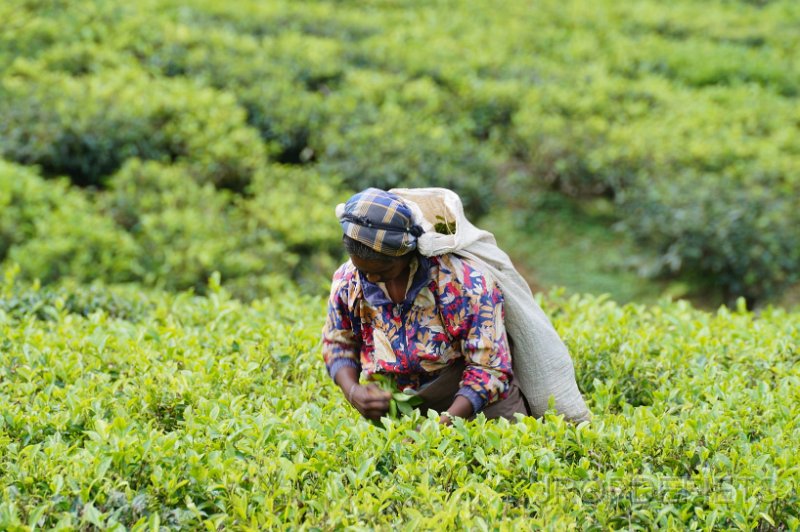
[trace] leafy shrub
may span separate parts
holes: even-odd
[[[461,195],[467,208],[476,214],[485,211],[491,202],[492,189],[491,185],[492,163],[488,152],[470,138],[465,131],[433,119],[423,120],[412,118],[400,106],[386,105],[374,119],[354,127],[349,121],[337,129],[329,128],[324,137],[325,151],[318,164],[323,173],[341,176],[345,184],[354,189],[361,189],[373,186],[378,188],[440,186],[453,189]]]
[[[525,94],[520,113],[515,116],[514,137],[520,157],[528,164],[532,175],[571,195],[606,194],[611,196],[637,184],[637,176],[644,174],[659,179],[686,166],[704,167],[711,171],[719,171],[723,165],[744,155],[733,151],[738,147],[732,138],[726,143],[709,143],[708,130],[725,130],[725,125],[753,118],[756,113],[749,109],[733,119],[720,113],[724,107],[709,96],[700,105],[694,93],[678,90],[661,80],[649,79],[634,82],[601,75],[585,80],[569,79],[564,82],[573,84],[571,91],[563,91],[557,86],[547,86],[530,90]],[[697,112],[701,107],[707,115],[701,117]],[[707,123],[711,115],[716,123]]]
[[[23,277],[48,283],[66,277],[88,282],[99,279],[111,282],[129,281],[136,278],[140,271],[138,261],[139,249],[134,241],[110,220],[102,216],[81,193],[70,189],[64,181],[46,182],[29,170],[0,161],[0,256],[21,265]]]
[[[359,41],[379,31],[374,22],[364,18],[363,14],[358,10],[352,11],[343,9],[338,5],[323,3],[300,4],[289,0],[280,0],[271,3],[249,2],[240,4],[236,10],[232,10],[229,5],[215,1],[196,3],[190,6],[179,4],[181,8],[176,19],[186,25],[212,31],[222,27],[232,34],[258,38],[279,35],[284,32],[296,32],[311,36],[335,39],[342,41]],[[326,24],[319,24],[320,20],[324,20]]]
[[[52,2],[49,10],[42,10],[43,6],[20,0],[10,0],[0,4],[0,19],[5,21],[4,30],[0,35],[0,71],[4,71],[16,60],[21,57],[31,57],[53,46],[63,38],[64,21],[54,13],[75,15],[68,8],[68,2],[60,1]]]
[[[780,67],[781,60],[779,51],[760,48],[743,47],[733,43],[710,42],[704,37],[693,37],[667,42],[656,36],[648,36],[638,46],[630,48],[624,63],[616,67],[626,76],[645,76],[649,74],[656,74],[680,81],[689,86],[703,87],[714,85],[736,85],[744,83],[755,83],[767,86],[774,86],[778,92],[786,96],[793,96],[797,89],[798,80],[793,73]]]
[[[127,69],[78,78],[41,72],[32,65],[29,70],[20,67],[15,76],[5,76],[0,91],[0,143],[4,156],[21,163],[40,165],[47,174],[68,174],[78,185],[100,184],[129,157],[188,163],[197,181],[225,188],[242,189],[249,180],[253,171],[264,161],[264,150],[256,132],[245,125],[245,113],[231,96],[181,80],[149,79],[139,71]]]
[[[263,247],[262,238],[275,239],[285,246],[284,260],[293,266],[289,269],[293,279],[310,292],[324,291],[330,281],[330,277],[344,256],[341,240],[342,231],[334,213],[337,204],[346,201],[350,193],[341,191],[341,186],[334,180],[322,178],[312,170],[293,167],[272,165],[255,177],[248,191],[248,197],[240,201],[240,215],[246,228],[244,232],[256,247]]]
[[[271,165],[258,172],[243,197],[218,191],[209,185],[197,185],[186,167],[131,160],[109,182],[109,190],[101,197],[104,211],[132,235],[142,250],[142,279],[148,284],[174,290],[192,288],[201,293],[205,293],[207,280],[213,272],[219,272],[224,286],[237,296],[247,300],[282,291],[291,281],[314,293],[324,288],[342,256],[341,231],[333,212],[335,205],[347,198],[335,183],[322,179],[312,171]]]
[[[747,188],[737,189],[718,183],[714,176],[701,176],[686,174],[675,178],[670,182],[656,181],[629,191],[623,200],[630,210],[625,227],[641,241],[656,250],[660,256],[657,264],[650,265],[653,273],[673,274],[679,271],[705,272],[707,283],[722,289],[728,302],[743,294],[753,304],[779,294],[782,289],[800,279],[800,231],[800,214],[797,209],[797,192],[790,186],[785,194],[776,194],[773,186],[765,184],[757,188],[755,183],[750,183]]]
[[[0,161],[0,257],[5,258],[13,245],[27,241],[36,235],[36,221],[46,217],[55,209],[66,187],[63,183],[58,183],[48,191],[41,179],[26,168]]]
[[[97,75],[104,71],[114,71],[126,66],[130,67],[135,66],[135,61],[119,51],[93,42],[79,41],[45,49],[36,55],[36,64],[42,71],[65,73],[76,78],[87,75]],[[23,66],[25,61],[17,61],[17,66]]]
[[[671,190],[701,187],[698,197],[740,198],[717,189],[739,188],[755,210],[784,212],[783,198],[798,194],[797,96],[800,79],[794,66],[800,41],[790,22],[800,16],[794,1],[595,2],[542,0],[534,11],[522,0],[466,9],[415,2],[404,5],[377,4],[366,10],[354,3],[243,0],[234,5],[218,1],[40,2],[9,0],[0,7],[0,20],[7,21],[0,43],[0,155],[17,162],[39,165],[45,176],[68,174],[75,183],[100,187],[131,158],[177,164],[198,183],[245,193],[253,176],[264,171],[265,156],[279,163],[313,166],[312,172],[350,188],[442,185],[462,193],[473,216],[500,201],[491,191],[511,173],[522,187],[512,203],[525,209],[525,198],[543,182],[568,195],[603,195],[616,200],[616,216],[640,242],[662,254],[661,265],[650,270],[708,280],[730,294],[765,299],[796,277],[790,225],[774,217],[744,216],[715,233],[736,241],[731,230],[743,233],[739,243],[700,242],[716,232],[704,228],[725,216],[725,205],[691,205],[673,197]],[[745,250],[748,243],[783,257],[775,268]],[[667,211],[672,208],[704,214],[677,221]],[[638,228],[668,223],[649,236]],[[202,268],[193,284],[199,284],[208,272]],[[687,176],[704,176],[687,186]]]
[[[474,79],[457,89],[459,112],[467,113],[471,123],[470,132],[476,138],[482,140],[499,140],[507,138],[515,116],[519,110],[521,97],[525,92],[522,84],[518,82]]]
[[[300,164],[312,161],[320,152],[320,128],[326,117],[321,95],[305,91],[297,83],[276,79],[269,82],[259,83],[237,90],[237,97],[248,114],[248,122],[259,131],[269,153],[277,163]]]
[[[343,75],[342,48],[337,41],[289,32],[262,39],[213,26],[185,26],[167,20],[154,27],[149,21],[142,21],[142,27],[119,46],[134,52],[146,68],[167,76],[188,76],[235,95],[240,105],[247,109],[248,123],[258,129],[270,152],[279,162],[296,163],[308,162],[313,156],[313,140],[324,117],[322,96],[337,86]]]
[[[23,320],[30,316],[47,321],[58,321],[63,314],[73,314],[87,317],[96,312],[100,312],[109,317],[133,322],[137,321],[149,311],[149,304],[141,294],[138,287],[124,288],[119,286],[111,288],[97,284],[82,286],[67,283],[43,288],[36,286],[31,287],[15,281],[14,277],[19,273],[19,265],[12,265],[5,273],[5,288],[0,294],[0,310],[12,319]]]
[[[277,274],[288,272],[288,263],[284,258],[284,245],[270,235],[255,242],[250,241],[243,220],[234,207],[230,195],[216,190],[210,184],[200,185],[191,176],[191,170],[180,166],[165,166],[160,163],[131,160],[109,181],[109,192],[103,199],[106,212],[135,238],[142,250],[142,264],[145,282],[167,288],[180,290],[192,287],[202,292],[205,288],[207,279],[217,270],[226,281],[244,277],[270,273]]]

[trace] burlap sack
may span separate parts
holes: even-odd
[[[515,377],[530,406],[532,415],[540,418],[547,408],[550,397],[554,399],[555,409],[571,422],[589,421],[590,415],[576,383],[573,362],[565,345],[542,310],[537,304],[527,283],[516,270],[507,254],[500,250],[492,233],[477,228],[465,217],[460,197],[452,191],[444,188],[391,189],[409,204],[425,231],[418,241],[418,249],[423,256],[435,256],[452,253],[465,258],[498,284],[505,298],[506,329],[513,345],[512,358]],[[449,235],[436,233],[433,228],[438,221],[455,222],[455,234]]]

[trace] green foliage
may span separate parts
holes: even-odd
[[[524,201],[545,184],[569,196],[610,198],[615,202],[614,218],[655,261],[641,266],[653,275],[679,276],[734,297],[742,295],[755,302],[769,301],[797,279],[800,266],[795,250],[797,215],[789,200],[800,195],[796,98],[800,91],[796,54],[800,41],[793,22],[800,19],[797,1],[631,1],[541,0],[534,10],[523,0],[467,8],[455,4],[270,1],[171,0],[47,2],[8,0],[0,8],[4,29],[0,42],[0,156],[18,163],[37,166],[46,177],[66,175],[75,184],[102,189],[89,197],[104,203],[102,188],[131,158],[178,166],[186,178],[224,190],[212,205],[247,203],[253,177],[272,173],[275,163],[294,165],[337,188],[445,186],[460,192],[471,216],[511,205],[529,212],[537,203]],[[210,271],[205,258],[188,278],[167,280],[164,286],[200,285]],[[225,279],[246,279],[250,266],[219,265]],[[511,174],[519,188],[511,202],[498,199]],[[292,251],[291,271],[315,254]],[[233,238],[247,249],[255,237]]]
[[[183,76],[198,80],[235,95],[240,105],[247,111],[248,123],[258,130],[270,153],[279,161],[290,163],[306,162],[313,157],[312,135],[318,136],[324,113],[321,90],[326,90],[342,76],[341,48],[336,41],[305,36],[291,32],[260,40],[248,34],[232,33],[229,28],[199,24],[187,25],[163,19],[155,28],[148,19],[143,19],[126,40],[118,44],[121,49],[135,53],[141,60],[144,67],[158,75]]]
[[[153,161],[130,160],[108,180],[107,188],[92,202],[88,194],[69,187],[65,181],[46,181],[24,168],[6,163],[0,164],[0,258],[20,264],[22,277],[52,283],[67,278],[88,283],[97,280],[109,282],[137,281],[171,290],[194,289],[203,294],[208,277],[217,270],[226,287],[244,300],[282,291],[293,282],[310,292],[324,291],[332,272],[342,260],[341,230],[332,213],[333,207],[350,195],[312,171],[270,165],[256,175],[244,198],[218,189],[209,184],[201,185],[193,178],[191,165],[166,165]]]
[[[203,294],[207,278],[215,271],[220,273],[223,284],[237,296],[249,300],[263,294],[283,291],[288,283],[295,283],[310,292],[324,291],[331,273],[338,265],[343,253],[340,241],[341,229],[332,213],[334,206],[350,194],[341,192],[335,182],[323,180],[313,171],[276,165],[268,166],[254,176],[243,197],[218,191],[209,185],[197,185],[187,167],[132,160],[110,179],[108,192],[103,195],[104,210],[135,238],[142,250],[143,279],[146,283],[172,290],[192,288]]]
[[[578,381],[594,414],[593,422],[574,427],[551,413],[541,420],[455,422],[452,427],[439,426],[436,414],[383,419],[379,429],[359,417],[327,376],[318,352],[318,337],[325,301],[291,295],[243,303],[230,297],[214,277],[207,295],[115,292],[102,296],[102,289],[63,288],[45,322],[34,318],[35,312],[0,309],[0,413],[0,528],[103,528],[252,529],[299,527],[493,529],[542,527],[609,528],[797,528],[800,474],[795,450],[798,437],[798,315],[771,308],[753,316],[743,306],[706,313],[667,300],[650,307],[553,294],[540,301],[573,353]],[[39,292],[14,283],[10,272],[0,289],[3,299],[38,297]],[[70,311],[62,304],[67,295],[104,301],[87,313]],[[107,304],[118,296],[134,305],[136,316],[117,314]]]
[[[691,174],[678,176],[669,182],[656,182],[626,194],[624,203],[629,209],[625,228],[660,254],[655,261],[645,261],[644,266],[655,273],[674,273],[680,271],[703,272],[710,277],[704,283],[721,289],[729,303],[743,293],[751,303],[763,301],[780,293],[783,288],[800,280],[800,213],[795,192],[788,186],[785,194],[775,194],[783,187],[752,183],[745,189],[730,188],[717,183],[715,176],[698,176]],[[708,186],[698,187],[697,182],[705,182]]]
[[[108,194],[104,196],[106,209],[121,226],[129,230],[142,249],[142,263],[145,273],[143,281],[170,289],[194,288],[203,292],[208,277],[217,270],[226,281],[234,281],[242,277],[269,275],[284,271],[287,266],[283,245],[270,235],[249,243],[241,213],[231,204],[232,198],[215,190],[211,185],[199,185],[191,177],[191,170],[185,167],[163,165],[159,163],[132,160],[110,179]]]
[[[132,322],[138,321],[141,316],[146,315],[149,305],[145,297],[140,294],[138,287],[106,287],[99,284],[81,286],[68,283],[58,287],[29,287],[14,281],[19,272],[19,265],[6,270],[5,289],[0,298],[0,310],[13,319],[22,320],[31,317],[46,321],[56,321],[66,314],[74,314],[87,317],[99,310],[111,318],[117,318]]]
[[[791,229],[800,223],[796,207],[800,184],[794,177],[800,167],[796,139],[797,106],[791,101],[759,87],[706,88],[703,92],[677,87],[658,78],[620,79],[601,74],[577,82],[570,92],[554,86],[529,91],[523,110],[514,118],[520,154],[532,179],[541,179],[566,193],[579,196],[603,195],[615,198],[622,226],[646,247],[659,253],[660,259],[648,268],[651,274],[688,273],[734,298],[740,294],[755,302],[773,297],[798,278],[797,232]]]
[[[109,219],[103,216],[81,193],[71,190],[64,181],[47,182],[27,169],[0,161],[0,257],[20,264],[23,277],[49,282],[68,276],[80,281],[89,282],[100,279],[110,282],[128,281],[137,278],[141,270],[138,261],[140,251],[135,241]]]
[[[467,208],[474,213],[483,212],[490,206],[494,188],[489,184],[493,169],[491,152],[475,139],[470,130],[472,123],[459,114],[454,117],[452,95],[438,87],[430,78],[405,79],[401,76],[370,70],[355,69],[348,72],[340,91],[334,92],[328,99],[333,110],[331,121],[322,131],[322,152],[318,156],[320,171],[339,176],[354,190],[374,186],[379,188],[441,186],[453,189],[461,195]]]
[[[199,86],[194,82],[175,79],[152,79],[137,69],[119,69],[78,78],[41,71],[34,65],[21,64],[10,74],[5,76],[0,91],[0,113],[4,118],[0,125],[0,144],[4,157],[21,163],[39,165],[47,174],[68,174],[77,185],[99,185],[129,157],[182,162],[192,166],[193,177],[202,183],[211,183],[218,187],[240,190],[247,184],[253,171],[263,163],[264,150],[257,133],[246,125],[244,112],[230,95]]]
[[[407,394],[403,391],[399,390],[394,379],[386,375],[378,374],[374,374],[370,380],[376,382],[380,389],[391,393],[388,415],[389,418],[396,418],[401,415],[411,415],[416,407],[423,403],[423,399],[417,395]],[[380,422],[374,420],[373,424],[377,426],[382,426]]]
[[[343,260],[344,253],[341,241],[342,230],[334,214],[335,206],[348,198],[351,193],[342,191],[336,180],[323,178],[314,171],[290,166],[273,165],[254,177],[253,182],[248,190],[248,196],[239,202],[239,214],[249,246],[264,247],[272,239],[284,245],[283,257],[284,269],[298,285],[312,293],[327,292],[331,274]]]
[[[354,128],[348,120],[339,131],[330,132],[325,139],[325,152],[320,164],[322,171],[342,176],[345,182],[352,188],[371,186],[384,189],[396,187],[420,187],[434,185],[453,189],[460,194],[472,212],[482,212],[488,208],[493,188],[487,184],[491,172],[490,159],[487,151],[468,137],[465,132],[439,119],[421,119],[411,116],[401,106],[385,106],[369,121]]]
[[[436,222],[434,225],[434,231],[438,233],[448,235],[452,235],[456,233],[456,222],[447,220],[441,216],[436,216]]]
[[[754,316],[740,299],[735,310],[701,313],[682,303],[619,306],[602,298],[550,296],[540,301],[573,352],[579,384],[595,414],[594,422],[572,427],[551,413],[541,420],[459,422],[448,428],[415,414],[381,420],[382,431],[357,418],[325,374],[317,350],[324,300],[295,295],[296,285],[318,292],[342,254],[333,206],[354,190],[369,186],[449,186],[463,195],[473,215],[495,201],[496,179],[515,175],[508,205],[534,210],[542,183],[570,196],[607,196],[628,236],[659,255],[646,263],[652,273],[694,275],[734,296],[762,302],[797,280],[800,269],[797,109],[800,4],[794,1],[541,1],[463,6],[453,3],[143,0],[135,2],[10,0],[0,3],[0,156],[38,170],[0,161],[0,258],[8,265],[0,296],[0,529],[132,529],[405,528],[411,529],[648,528],[798,529],[798,315],[767,307]],[[80,287],[95,280],[139,283],[126,288]],[[171,294],[142,291],[142,285],[193,291]]]
[[[632,235],[615,230],[614,204],[604,197],[574,201],[555,191],[538,190],[533,199],[524,199],[530,210],[512,209],[493,212],[478,222],[479,227],[490,228],[501,248],[512,253],[515,265],[524,276],[534,292],[542,291],[553,286],[563,287],[571,293],[609,294],[614,301],[621,302],[653,303],[667,294],[677,297],[686,297],[692,287],[686,285],[685,281],[657,282],[640,274],[640,268],[657,260],[655,252],[646,256],[636,244]],[[513,201],[522,196],[514,187],[510,187],[509,196]],[[712,308],[717,305],[710,302],[721,299],[717,296],[708,300]]]

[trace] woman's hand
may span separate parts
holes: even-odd
[[[380,389],[376,384],[371,383],[366,386],[359,384],[359,373],[354,367],[344,367],[339,370],[335,376],[335,381],[340,387],[348,401],[366,418],[372,420],[378,420],[389,411],[389,402],[391,398],[391,393]]]
[[[381,390],[376,384],[371,383],[366,386],[354,383],[351,388],[348,399],[353,406],[357,410],[366,418],[372,420],[378,420],[388,412],[391,396],[390,392]]]
[[[456,396],[454,401],[450,408],[440,416],[439,423],[445,425],[451,425],[454,417],[468,418],[474,414],[472,404],[466,397],[460,396]]]

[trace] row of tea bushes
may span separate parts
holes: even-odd
[[[172,290],[192,288],[202,292],[211,273],[219,271],[227,287],[245,300],[281,290],[297,282],[311,292],[322,290],[343,253],[338,238],[340,230],[333,214],[333,205],[345,199],[336,186],[322,180],[313,172],[277,166],[267,167],[253,177],[245,197],[216,189],[210,184],[199,184],[191,165],[173,165],[129,159],[108,181],[106,189],[91,201],[84,191],[70,187],[65,181],[46,181],[23,166],[0,163],[0,258],[19,266],[22,277],[48,284],[68,277],[79,282],[136,282]]]
[[[551,413],[541,420],[456,422],[450,429],[418,416],[384,420],[381,428],[360,419],[325,373],[317,345],[325,301],[291,294],[245,303],[232,299],[212,276],[207,297],[95,288],[87,299],[78,287],[55,293],[20,285],[9,271],[1,290],[3,300],[48,301],[46,317],[39,315],[40,305],[0,308],[0,334],[3,360],[0,384],[0,501],[1,529],[96,527],[106,529],[260,529],[273,527],[364,528],[625,528],[798,528],[800,470],[795,449],[799,433],[798,315],[770,308],[756,316],[741,307],[706,313],[667,300],[655,306],[617,305],[602,298],[566,298],[555,292],[540,301],[571,349],[581,387],[594,414],[593,422],[573,427]],[[88,314],[66,303],[69,292],[94,303]],[[118,313],[125,304],[136,316]]]
[[[571,195],[607,194],[614,197],[624,229],[659,255],[657,262],[641,265],[652,274],[686,271],[702,274],[732,297],[744,293],[751,300],[765,300],[799,279],[800,251],[798,241],[800,182],[792,176],[800,175],[800,152],[797,145],[800,112],[793,102],[756,87],[710,88],[702,93],[676,88],[663,80],[625,81],[601,76],[566,92],[555,86],[529,92],[522,111],[515,116],[515,136],[533,173]]]
[[[80,77],[42,71],[35,67],[18,66],[15,72],[4,77],[0,97],[0,112],[4,117],[0,131],[2,155],[8,159],[41,167],[46,174],[67,175],[78,185],[100,185],[128,159],[137,158],[191,165],[196,180],[211,183],[218,187],[242,190],[248,183],[253,172],[265,164],[264,148],[257,132],[246,124],[244,111],[231,96],[200,86],[192,80],[151,78],[136,69],[117,69]]]

